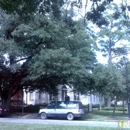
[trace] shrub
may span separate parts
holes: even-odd
[[[92,104],[92,108],[99,108],[100,105],[98,104]],[[89,104],[85,105],[84,104],[84,108],[88,108]],[[104,103],[102,106],[103,107],[105,107]]]
[[[102,110],[106,110],[111,111],[113,110],[113,107],[109,108],[105,107],[106,108],[102,108]],[[116,107],[116,111],[123,111],[123,108],[121,107]],[[124,110],[127,111],[126,107]]]
[[[41,106],[44,107],[48,104],[45,103],[41,103],[43,104],[29,105],[26,107],[24,107],[24,112],[27,113],[34,113],[39,111],[39,109]],[[22,106],[11,106],[10,109],[12,113],[18,112],[22,112]]]
[[[95,108],[99,108],[101,106],[98,104],[93,104],[92,107]],[[103,104],[102,105],[101,104],[102,108],[106,106]]]
[[[13,113],[18,112],[22,112],[22,107],[20,106],[11,106],[10,108],[10,112]]]

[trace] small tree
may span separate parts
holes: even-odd
[[[118,10],[122,7],[115,4],[114,3],[107,6],[106,11],[103,12],[103,15],[108,24],[101,26],[99,30],[100,30],[97,34],[98,38],[97,39],[99,49],[101,52],[103,56],[108,58],[108,64],[111,65],[113,61],[113,59],[118,58],[122,55],[127,54],[128,52],[128,47],[127,45],[122,43],[122,40],[124,40],[128,41],[129,37],[127,36],[126,38],[126,34],[130,33],[129,32],[129,20],[125,18],[123,14],[120,11],[122,10]],[[111,100],[109,95],[109,98],[107,100],[107,106],[110,107],[111,105]]]
[[[124,91],[125,88],[124,87],[123,82],[124,84],[124,79],[122,75],[122,74],[119,69],[118,69],[114,66],[107,66],[99,64],[98,66],[94,68],[93,75],[95,83],[94,90],[101,95],[105,96],[106,97],[110,96],[114,97],[115,96],[117,97],[119,93]],[[113,109],[113,113],[114,111],[116,109]]]

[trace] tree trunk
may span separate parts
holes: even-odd
[[[107,100],[107,107],[110,108],[111,106],[111,97],[108,97]]]
[[[112,51],[112,41],[111,37],[109,37],[109,41],[108,50],[108,65],[111,65],[112,63],[112,53],[111,55]],[[110,108],[111,106],[111,97],[109,96],[107,100],[107,107]]]
[[[125,105],[124,101],[125,102],[123,98],[123,107],[122,105],[123,109],[123,114],[125,114],[125,106],[124,103]]]
[[[8,90],[4,90],[1,96],[2,104],[2,109],[6,110],[4,109],[9,110],[10,110],[10,104],[11,96],[11,92]]]
[[[99,109],[101,112],[102,108],[102,99],[101,101],[102,97],[99,93]]]
[[[117,102],[117,98],[115,98],[113,110],[113,118],[115,115],[116,106]]]

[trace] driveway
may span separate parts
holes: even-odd
[[[25,114],[20,113],[17,113],[10,115],[9,118],[15,118],[28,119],[39,119],[37,118],[41,119],[40,118],[38,115],[38,113],[23,113]]]

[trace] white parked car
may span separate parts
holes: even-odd
[[[69,120],[73,120],[76,117],[80,118],[84,115],[84,111],[82,103],[78,101],[67,101],[69,102],[63,101],[54,101],[50,102],[45,108],[40,108],[39,113],[39,114],[41,118],[41,119],[45,119],[51,117],[65,117]]]

